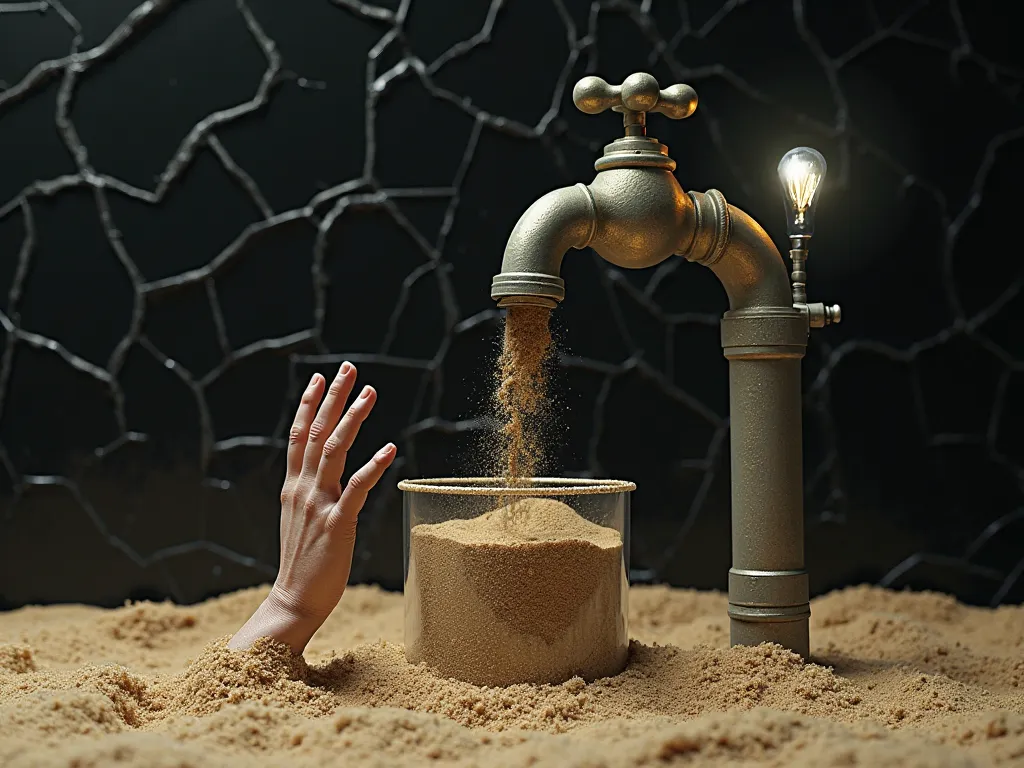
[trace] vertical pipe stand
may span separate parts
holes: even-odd
[[[725,357],[729,360],[730,391],[732,498],[732,567],[729,573],[729,608],[731,645],[746,645],[774,642],[809,657],[809,584],[804,560],[801,371],[809,330],[807,315],[791,307],[726,312],[722,322],[722,344]]]

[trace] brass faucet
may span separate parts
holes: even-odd
[[[809,585],[804,561],[801,395],[800,361],[804,356],[810,328],[840,321],[840,307],[806,302],[807,243],[813,231],[813,208],[825,169],[824,159],[812,149],[799,147],[785,156],[779,168],[789,205],[792,281],[781,256],[765,231],[746,213],[728,204],[720,191],[684,192],[673,173],[676,167],[665,145],[646,135],[646,115],[656,112],[678,120],[694,113],[698,98],[691,86],[679,84],[662,90],[653,76],[637,72],[616,87],[593,75],[577,82],[572,101],[583,113],[596,114],[611,109],[622,114],[625,136],[609,143],[595,165],[595,181],[554,190],[534,202],[519,219],[506,245],[501,272],[493,278],[491,294],[501,308],[526,304],[555,308],[566,292],[559,268],[567,249],[591,247],[607,261],[624,268],[647,269],[676,254],[710,268],[724,285],[730,305],[722,320],[722,346],[729,363],[732,483],[732,565],[728,579],[731,645],[776,642],[808,658]]]

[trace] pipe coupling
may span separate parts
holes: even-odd
[[[752,608],[778,608],[798,606],[805,609],[809,599],[809,578],[806,570],[754,570],[731,568],[728,577],[728,587],[729,601],[731,605]]]
[[[773,308],[769,307],[725,312],[721,324],[721,339],[724,355],[727,359],[768,359],[801,358],[805,355],[809,329],[807,315],[791,307]]]
[[[732,234],[732,223],[728,205],[724,196],[719,190],[711,189],[704,193],[691,191],[687,193],[693,202],[695,218],[692,237],[689,243],[677,253],[688,260],[710,267],[720,261],[725,252]]]
[[[728,614],[730,618],[730,645],[757,645],[764,642],[777,643],[807,659],[810,655],[808,626],[811,613],[809,598],[809,580],[806,570],[753,570],[732,568],[729,573],[729,595]]]
[[[535,272],[504,272],[494,276],[492,280],[491,297],[499,301],[499,306],[508,306],[514,304],[533,304],[553,308],[565,297],[565,284],[562,277]]]

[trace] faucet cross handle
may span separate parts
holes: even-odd
[[[589,76],[578,81],[573,90],[573,103],[585,114],[597,114],[610,109],[623,114],[627,135],[645,135],[645,113],[659,113],[676,120],[688,117],[693,114],[697,106],[697,94],[690,85],[676,84],[662,90],[656,79],[648,73],[635,73],[626,78],[621,85],[612,85],[598,76]]]

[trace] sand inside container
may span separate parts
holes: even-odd
[[[406,585],[406,656],[411,663],[424,662],[442,675],[480,685],[500,686],[518,683],[559,683],[575,676],[588,680],[620,673],[627,657],[626,593],[621,537],[617,531],[586,520],[567,505],[554,499],[522,498],[512,508],[505,506],[472,519],[417,525],[411,530],[409,574]]]

